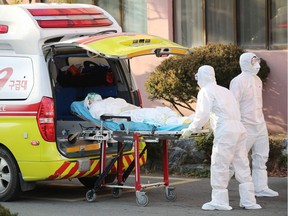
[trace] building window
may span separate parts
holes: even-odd
[[[129,32],[134,32],[147,33],[147,6],[146,0],[136,0],[138,1],[132,0],[124,0],[123,3],[123,16],[122,14],[123,20],[123,30]]]
[[[94,3],[108,12],[115,18],[125,32],[132,32],[147,33],[147,6],[146,0],[136,0],[138,1],[130,0],[115,0],[111,1],[103,0],[94,0]]]
[[[265,24],[266,19],[265,14],[266,3],[262,0],[242,0],[237,2],[237,14],[238,44],[245,48],[254,49],[266,49],[267,26]]]
[[[230,43],[234,43],[233,18],[234,20],[233,11],[233,1],[229,0],[208,0],[210,1],[206,1],[206,29],[207,43],[213,43],[221,41],[223,43],[229,44]]]
[[[272,49],[275,48],[287,47],[287,30],[288,26],[287,13],[287,0],[272,0],[271,3],[271,9],[270,28],[270,33],[271,43],[270,45]]]
[[[204,45],[211,42],[229,43],[234,43],[246,49],[287,49],[287,0],[213,0],[173,0],[174,20],[174,33],[176,42],[189,47]]]
[[[203,9],[202,5],[202,1],[181,0],[179,1],[175,1],[174,9],[174,22],[175,40],[179,43],[188,47],[204,45],[203,31],[204,33],[204,22],[202,10]]]

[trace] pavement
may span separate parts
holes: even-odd
[[[144,189],[149,199],[149,204],[145,207],[139,207],[135,201],[135,189],[123,189],[122,196],[116,199],[112,197],[111,188],[104,188],[97,193],[97,197],[95,202],[88,202],[85,198],[87,189],[79,183],[78,179],[43,182],[38,183],[36,188],[32,191],[24,193],[20,198],[12,202],[5,202],[0,204],[10,209],[11,213],[18,213],[18,216],[92,216],[133,216],[137,215],[142,216],[189,216],[244,216],[287,216],[287,177],[269,177],[269,187],[279,192],[280,196],[272,198],[265,197],[257,198],[257,202],[263,207],[259,210],[246,210],[239,207],[239,203],[238,182],[234,179],[231,180],[228,187],[229,191],[230,204],[234,209],[230,211],[205,211],[201,210],[201,206],[206,202],[210,201],[211,194],[210,179],[206,178],[199,179],[195,178],[187,178],[175,176],[170,176],[170,186],[174,186],[177,197],[176,201],[170,202],[166,200],[163,186]],[[150,183],[162,181],[162,176],[150,175],[141,175],[141,183]],[[134,185],[134,177],[131,175],[125,185]]]
[[[238,216],[242,215],[249,216],[287,216],[287,177],[270,177],[269,180],[269,186],[274,190],[279,192],[279,197],[275,197],[271,198],[266,197],[256,198],[258,204],[262,206],[262,210],[246,210],[239,207],[239,201],[240,199],[238,189],[238,183],[235,179],[231,180],[228,188],[229,194],[230,205],[234,209],[231,211],[205,211],[201,210],[201,206],[206,202],[210,202],[211,190],[210,183],[209,179],[203,179],[194,182],[190,184],[190,197],[187,192],[189,190],[181,187],[179,189],[177,186],[177,194],[182,194],[181,198],[177,199],[177,202],[185,202],[185,200],[191,200],[186,202],[190,208],[184,215],[207,216],[221,215]]]

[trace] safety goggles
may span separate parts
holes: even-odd
[[[252,66],[258,62],[260,64],[261,61],[259,57],[255,56],[253,58],[252,56],[251,62]]]

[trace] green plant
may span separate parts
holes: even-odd
[[[214,137],[212,132],[208,134],[202,133],[204,134],[199,134],[195,139],[196,148],[200,151],[204,152],[206,158],[203,162],[207,163],[205,164],[210,164],[211,162],[211,158],[213,142]]]
[[[210,177],[210,169],[206,168],[205,168],[201,170],[198,169],[190,170],[185,174],[185,176],[190,177],[208,178]]]
[[[241,54],[246,52],[239,47],[231,44],[227,45],[216,43],[218,44],[209,44],[205,46],[194,48],[192,53],[184,56],[174,56],[165,60],[152,72],[150,74],[145,84],[146,91],[149,93],[149,97],[151,100],[160,99],[167,101],[181,114],[180,107],[194,111],[193,107],[191,105],[194,101],[195,103],[198,90],[197,83],[194,78],[199,67],[206,64],[213,66],[215,70],[217,82],[220,85],[228,88],[231,80],[241,72],[239,64],[239,58]],[[261,69],[258,75],[263,81],[267,77],[270,70],[265,61],[266,60],[261,59]]]
[[[283,155],[284,145],[285,139],[287,139],[287,135],[280,134],[278,135],[273,135],[275,136],[270,135],[269,138],[270,149],[269,154],[269,159],[267,163],[267,170],[270,176],[277,175],[277,176],[282,175],[287,176],[287,153],[284,153]]]
[[[269,135],[269,141],[270,147],[269,156],[267,164],[267,170],[269,174],[269,176],[287,176],[287,154],[283,154],[284,146],[285,139],[287,139],[286,135],[280,134],[276,135]],[[206,156],[206,159],[202,162],[205,163],[210,164],[211,162],[211,158],[213,142],[213,133],[212,135],[200,134],[200,136],[196,137],[195,140],[197,149],[204,152]]]
[[[13,213],[15,214],[10,213],[10,210],[4,207],[0,204],[0,215],[3,216],[18,216],[18,213]]]

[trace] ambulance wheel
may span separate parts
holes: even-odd
[[[86,194],[86,200],[90,202],[94,202],[96,199],[96,194],[94,190],[88,190]]]
[[[21,191],[19,176],[19,171],[15,161],[13,157],[9,151],[4,148],[0,148],[0,201],[9,201],[14,199],[18,196]]]

